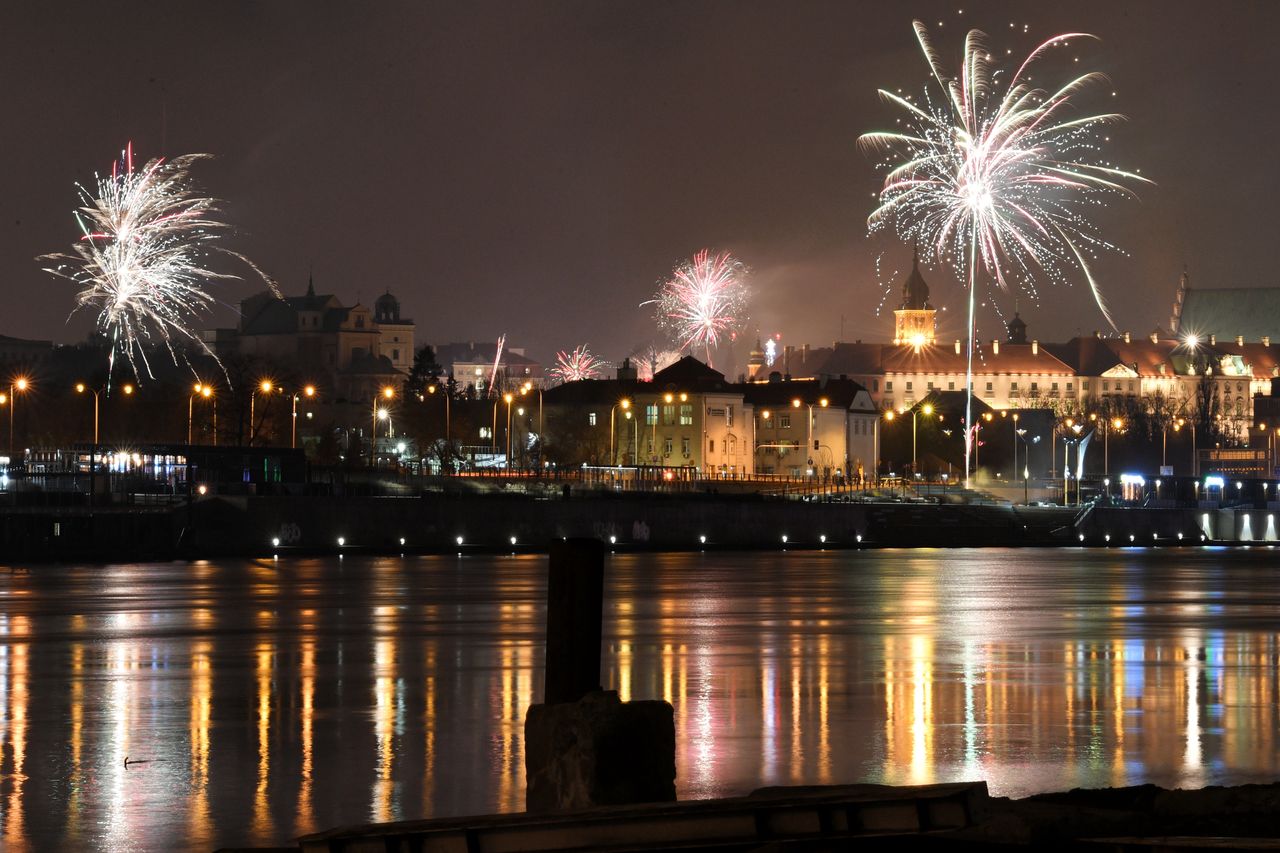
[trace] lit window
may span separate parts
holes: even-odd
[[[597,412],[590,412],[588,418],[590,427],[597,425]]]
[[[690,439],[687,437],[681,437],[681,445],[682,455],[686,457],[690,456]]]
[[[651,426],[657,424],[658,409],[657,404],[647,404],[645,411],[645,424]]]
[[[675,424],[675,409],[674,405],[663,405],[663,424],[669,426]]]
[[[667,436],[664,440],[664,455],[669,457],[672,453],[673,449],[673,439]]]
[[[693,421],[693,406],[690,404],[682,404],[680,407],[680,424],[685,426],[692,425]]]
[[[780,428],[787,429],[791,429],[791,418],[790,414],[779,415],[779,424]]]

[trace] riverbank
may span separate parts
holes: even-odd
[[[565,537],[595,537],[617,550],[682,550],[905,547],[1168,546],[1199,544],[1264,544],[1278,540],[1273,513],[1250,508],[1202,509],[1098,506],[1058,507],[883,501],[805,501],[772,499],[756,495],[673,495],[628,493],[549,499],[522,495],[425,493],[401,497],[269,496],[210,496],[167,506],[101,508],[47,507],[0,510],[0,545],[13,561],[169,559],[314,553],[404,552],[422,553],[544,551],[551,541]]]

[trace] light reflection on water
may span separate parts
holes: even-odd
[[[1179,550],[905,551],[751,554],[619,555],[608,564],[604,681],[626,699],[665,698],[675,706],[680,797],[735,795],[763,785],[868,781],[906,784],[983,777],[998,795],[1141,782],[1188,786],[1274,779],[1280,768],[1275,732],[1280,728],[1280,594],[1270,551]],[[49,849],[163,850],[274,843],[337,824],[514,810],[523,806],[523,713],[540,692],[544,559],[535,557],[348,558],[59,568],[0,574],[0,848],[19,851]]]

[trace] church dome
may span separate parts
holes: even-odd
[[[380,323],[395,323],[400,321],[400,302],[388,291],[376,300],[374,306],[375,320]]]

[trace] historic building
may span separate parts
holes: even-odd
[[[929,289],[919,269],[918,247],[914,253],[912,269],[903,285],[903,297],[900,307],[894,311],[895,321],[894,344],[911,346],[917,348],[934,344],[936,331],[936,312],[929,300]]]
[[[382,385],[399,383],[412,364],[414,348],[414,322],[400,317],[399,303],[389,292],[376,301],[374,311],[362,305],[345,306],[332,294],[317,294],[310,280],[305,295],[279,298],[267,290],[242,300],[238,327],[203,331],[202,339],[220,358],[234,355],[259,357],[296,370],[306,379],[328,385],[337,399],[369,401]]]

